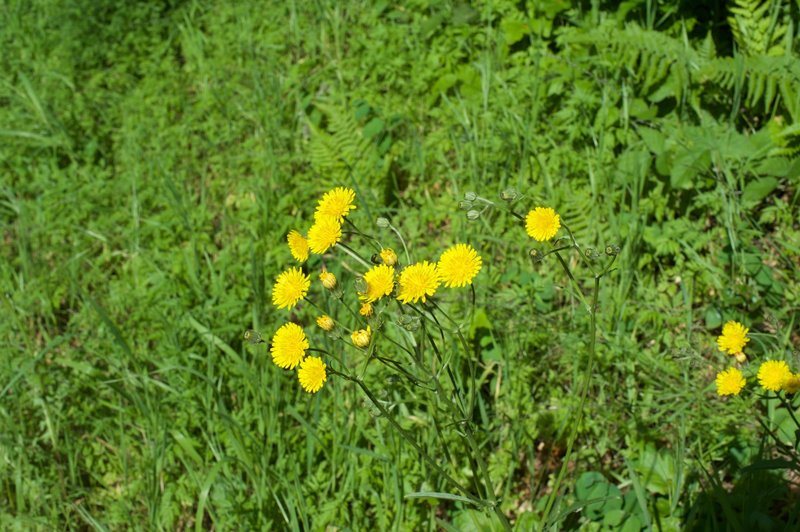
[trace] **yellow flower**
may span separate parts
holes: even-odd
[[[301,263],[306,261],[309,256],[309,248],[307,239],[302,234],[295,230],[293,230],[288,233],[287,238],[288,245],[291,253],[294,258]]]
[[[369,346],[371,337],[371,330],[369,326],[367,328],[354,331],[351,336],[352,342],[355,346],[361,348],[365,348]]]
[[[324,216],[317,219],[309,230],[308,235],[309,246],[312,253],[318,254],[322,254],[335,245],[342,236],[341,225],[337,219],[328,216]]]
[[[326,365],[319,357],[309,356],[303,360],[298,371],[298,378],[301,385],[304,390],[309,393],[315,393],[322,388],[327,379],[326,369]]]
[[[726,352],[731,355],[742,352],[745,346],[750,340],[747,336],[749,329],[743,326],[742,324],[735,321],[729,321],[723,326],[722,335],[718,337],[717,341],[720,351]]]
[[[272,339],[271,353],[273,361],[277,366],[287,369],[293,369],[300,363],[309,347],[308,341],[302,328],[298,325],[294,323],[286,323],[278,329]]]
[[[526,219],[526,230],[529,236],[540,242],[547,241],[553,238],[561,226],[559,215],[551,208],[538,207],[528,212]]]
[[[791,374],[786,380],[783,385],[783,390],[788,394],[792,394],[797,393],[800,389],[800,374]]]
[[[482,264],[482,260],[473,247],[467,244],[458,244],[446,250],[441,256],[437,266],[440,278],[444,285],[449,288],[454,287],[462,287],[472,283],[473,278],[477,275],[481,268]]]
[[[399,286],[397,299],[404,303],[414,303],[420,300],[425,302],[427,296],[432,296],[436,291],[440,283],[439,276],[436,265],[424,260],[423,262],[414,264],[407,267],[401,272],[398,283]]]
[[[371,303],[367,302],[368,303],[365,303],[360,307],[359,314],[365,317],[369,317],[373,315],[374,311],[373,309],[373,305]]]
[[[319,278],[321,282],[325,288],[331,290],[335,288],[337,284],[337,280],[334,274],[328,271],[324,271],[320,273]]]
[[[398,258],[396,254],[393,249],[389,248],[383,248],[380,252],[380,256],[384,264],[391,267],[395,266],[397,264]]]
[[[355,192],[351,189],[342,187],[338,187],[324,194],[322,198],[318,203],[315,213],[315,222],[322,218],[326,217],[333,218],[340,223],[350,210],[357,209],[354,204],[355,198]]]
[[[783,361],[768,360],[761,364],[757,376],[760,385],[767,390],[777,392],[783,387],[785,382],[792,376],[787,363]]]
[[[326,331],[330,331],[334,328],[335,324],[334,320],[330,316],[326,315],[320,315],[316,320],[317,325],[321,328]]]
[[[364,276],[364,280],[366,284],[366,289],[364,293],[359,294],[359,298],[369,303],[376,301],[380,298],[391,294],[394,288],[394,269],[384,264],[374,266],[368,270]]]
[[[299,300],[305,297],[310,285],[310,278],[302,272],[301,268],[291,268],[279,274],[273,287],[272,298],[272,303],[278,308],[291,308],[295,306]]]
[[[717,392],[719,396],[732,395],[738,395],[747,382],[739,369],[733,367],[717,374],[716,381]]]

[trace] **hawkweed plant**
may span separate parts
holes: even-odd
[[[290,313],[268,342],[257,331],[246,331],[245,338],[251,343],[267,343],[275,366],[294,373],[301,388],[309,394],[324,393],[333,382],[357,387],[387,423],[449,487],[451,492],[420,491],[405,495],[460,501],[494,513],[506,531],[512,527],[503,512],[476,434],[481,433],[474,420],[478,357],[462,332],[469,325],[448,313],[445,303],[466,290],[474,307],[475,294],[473,285],[484,264],[478,251],[470,243],[458,243],[444,250],[438,257],[416,257],[401,233],[387,218],[378,218],[376,226],[392,244],[361,228],[354,219],[359,213],[354,190],[340,186],[322,195],[316,207],[313,221],[305,232],[296,227],[285,236],[291,257],[301,265],[288,267],[276,277],[272,290],[272,301],[277,313]],[[431,415],[447,461],[433,458],[430,450],[422,447],[412,431],[406,428],[386,397],[386,379],[376,378],[375,364],[390,374],[392,381],[403,381],[417,394],[428,394],[436,406]],[[465,475],[442,432],[449,428],[462,442],[471,474]]]

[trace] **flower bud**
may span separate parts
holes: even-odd
[[[402,314],[397,320],[397,324],[404,329],[410,332],[414,332],[418,330],[421,324],[420,317],[408,314]]]
[[[362,276],[355,279],[353,283],[356,290],[359,294],[366,294],[368,287],[367,283]]]
[[[464,199],[469,202],[473,202],[477,199],[477,195],[475,192],[469,191],[464,194]]]
[[[357,347],[361,348],[365,348],[369,346],[371,338],[371,329],[368,325],[367,328],[354,331],[351,336],[352,343]]]
[[[747,359],[745,354],[743,352],[739,352],[734,355],[734,356],[737,362],[741,364],[745,363]]]
[[[379,217],[376,222],[376,224],[379,228],[386,229],[386,228],[390,227],[390,222],[387,218],[383,217]]]
[[[368,303],[365,303],[360,307],[359,314],[365,317],[369,317],[373,315],[374,311],[373,306],[372,304],[367,302]]]
[[[604,250],[606,255],[610,256],[614,256],[618,255],[620,251],[620,247],[616,245],[607,245]]]
[[[511,187],[506,189],[501,192],[500,196],[503,201],[510,202],[516,200],[519,195],[518,191],[513,187]]]
[[[397,254],[395,253],[393,249],[389,248],[385,248],[380,251],[380,256],[384,264],[388,266],[393,267],[397,264],[398,260]]]
[[[534,262],[539,262],[543,260],[544,256],[544,255],[540,250],[535,248],[531,248],[529,251],[529,255]]]
[[[246,342],[250,344],[258,344],[264,342],[261,336],[256,330],[249,329],[244,332],[243,337]]]
[[[473,205],[473,202],[464,200],[461,200],[458,205],[460,210],[468,210],[472,209]]]
[[[469,210],[466,214],[468,220],[477,220],[481,215],[480,211],[476,210],[472,209],[474,210]]]
[[[322,329],[326,331],[331,331],[335,326],[335,322],[330,316],[326,315],[320,315],[316,320],[317,325]]]
[[[320,273],[319,277],[324,287],[329,290],[333,290],[337,285],[337,281],[335,276],[332,272],[324,271]]]

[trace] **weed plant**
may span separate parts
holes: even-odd
[[[0,489],[0,526],[4,529],[278,529],[481,530],[492,529],[689,530],[798,528],[796,398],[792,392],[798,359],[798,214],[800,87],[797,35],[800,5],[789,0],[577,2],[347,2],[6,0],[0,4]],[[427,301],[398,301],[400,275],[416,262],[438,263],[460,243],[480,257],[480,272],[464,287],[439,286]],[[298,264],[286,239],[309,236],[319,198],[338,187],[353,190],[357,208],[346,216],[338,244]],[[301,327],[309,345],[293,371],[272,363],[276,345],[302,345],[272,339],[289,322]],[[553,209],[561,224],[552,240],[534,241],[523,218],[538,207]],[[380,248],[396,254],[393,290],[368,303],[369,270],[389,265]],[[289,269],[309,278],[308,294],[291,306],[286,292],[273,304],[275,280]],[[318,278],[324,266],[338,281],[332,292]]]

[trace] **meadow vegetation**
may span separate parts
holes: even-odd
[[[788,530],[800,528],[800,399],[756,375],[763,361],[781,361],[800,373],[800,225],[800,43],[800,0],[477,1],[339,2],[172,0],[0,1],[0,443],[0,528],[11,530],[83,529],[496,530],[508,523],[516,529],[661,530]],[[469,287],[441,291],[413,318],[403,318],[418,301],[377,303],[370,333],[390,345],[425,347],[425,357],[442,354],[440,389],[351,350],[358,374],[331,374],[315,394],[271,360],[269,343],[280,326],[301,322],[313,346],[335,354],[357,340],[314,331],[317,310],[305,299],[289,310],[273,305],[274,280],[289,267],[306,268],[322,307],[321,266],[331,270],[354,303],[366,268],[353,255],[334,247],[299,265],[287,245],[287,233],[309,229],[319,197],[338,186],[354,190],[356,209],[347,215],[360,231],[397,252],[401,266],[438,258],[454,244],[468,243],[483,262]],[[554,209],[579,246],[556,253],[526,231],[525,215],[537,206]],[[749,328],[747,347],[725,351],[717,340],[730,320]],[[353,232],[342,240],[369,263],[370,238]],[[738,367],[748,382],[740,394],[736,374],[717,389],[717,374]],[[433,318],[443,318],[440,330],[414,327]]]

